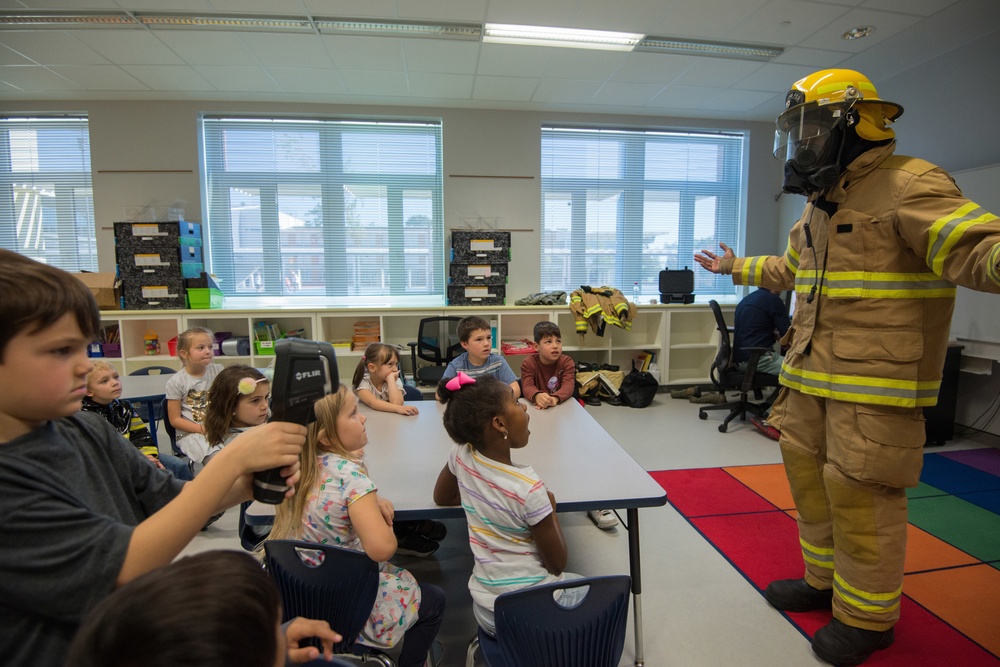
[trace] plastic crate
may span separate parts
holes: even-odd
[[[222,307],[224,302],[224,295],[220,290],[213,288],[189,288],[186,290],[190,309],[217,309]]]
[[[254,341],[254,347],[257,355],[275,355],[274,345],[274,341]]]
[[[122,356],[120,343],[102,343],[100,344],[103,354],[103,356],[109,358],[119,358]]]

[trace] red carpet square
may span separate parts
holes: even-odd
[[[668,491],[668,501],[687,517],[707,515],[774,510],[772,505],[720,468],[649,472],[649,474]]]

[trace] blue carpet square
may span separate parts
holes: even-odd
[[[924,456],[924,464],[920,479],[924,483],[951,494],[963,494],[987,491],[1000,491],[1000,478],[975,468],[963,464],[937,454]]]

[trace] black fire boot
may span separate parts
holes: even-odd
[[[767,587],[765,591],[765,598],[770,605],[782,611],[803,612],[831,608],[833,594],[832,589],[819,590],[813,587],[803,579],[774,580]]]
[[[878,631],[867,630],[846,625],[835,618],[829,624],[819,629],[813,638],[812,647],[815,653],[822,659],[834,665],[846,667],[863,664],[876,650],[888,648],[894,641],[894,630]]]

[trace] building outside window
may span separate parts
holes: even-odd
[[[0,118],[0,246],[68,271],[96,271],[98,267],[96,247],[88,122],[86,117],[40,117],[36,118]]]
[[[441,148],[441,122],[408,122],[227,118],[203,118],[203,159],[211,265],[228,297],[335,297],[335,305],[364,304],[377,297],[379,302],[403,305],[412,300],[444,296]]]
[[[745,186],[743,163],[745,138],[742,133],[675,132],[554,127],[542,128],[541,289],[570,291],[582,285],[619,287],[629,297],[634,283],[639,282],[642,295],[657,295],[659,270],[693,267],[693,253],[700,248],[717,248],[720,241],[736,249],[740,247]],[[730,279],[696,270],[695,291],[700,294],[732,294],[734,289]]]

